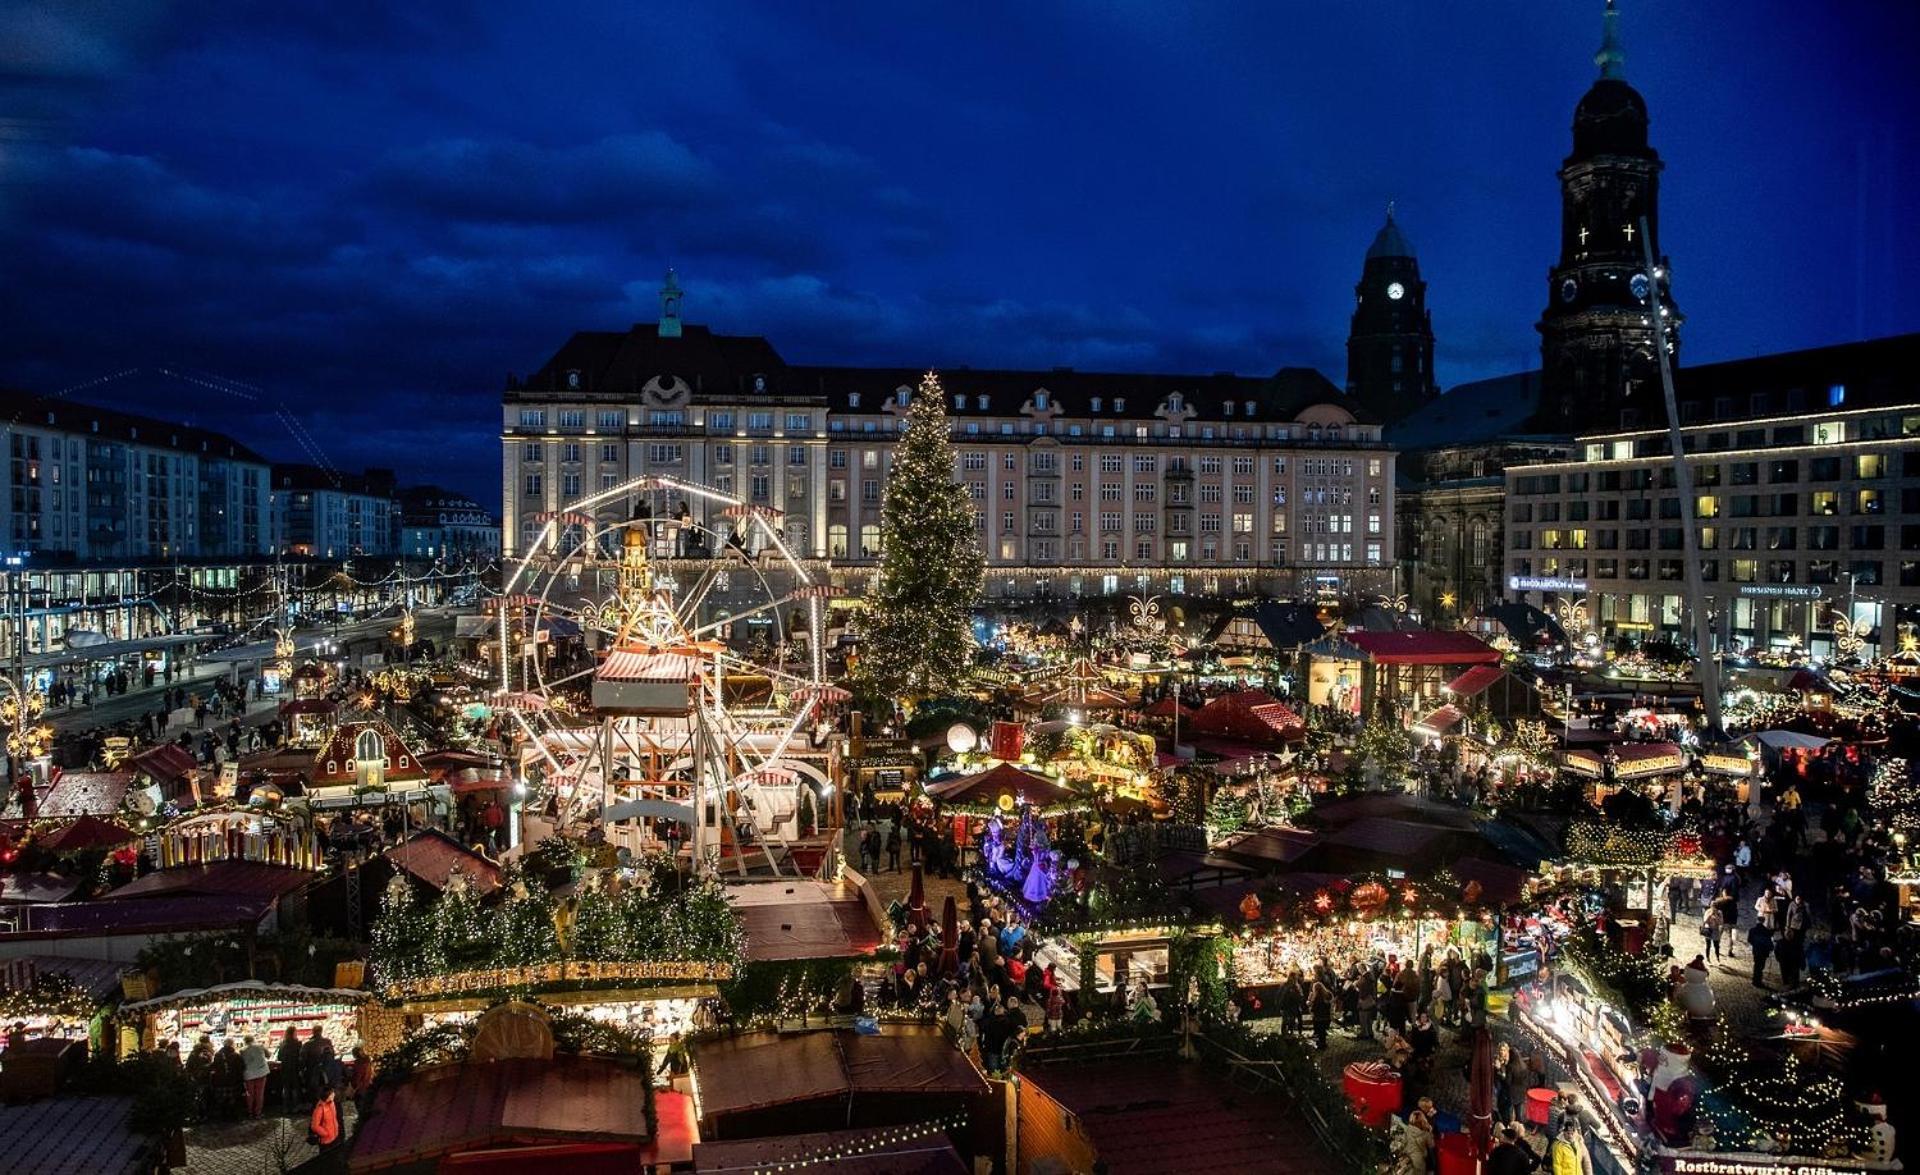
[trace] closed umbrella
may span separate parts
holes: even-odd
[[[1494,1101],[1493,1049],[1490,1031],[1485,1026],[1474,1029],[1470,1074],[1468,1126],[1474,1145],[1475,1159],[1484,1159],[1490,1150]]]
[[[926,926],[928,921],[925,901],[922,865],[914,864],[911,873],[911,886],[908,904],[909,915],[912,925],[918,928]]]
[[[957,973],[957,910],[955,898],[949,894],[944,900],[941,931],[943,947],[939,963],[939,974],[944,977]]]

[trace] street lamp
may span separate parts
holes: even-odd
[[[4,696],[0,696],[0,724],[6,731],[5,745],[8,758],[9,784],[17,788],[22,794],[22,813],[30,819],[33,815],[32,785],[30,772],[23,781],[16,764],[46,756],[51,746],[54,733],[51,726],[37,722],[45,709],[47,701],[45,694],[11,677],[0,678],[6,689]]]

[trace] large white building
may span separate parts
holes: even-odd
[[[1286,367],[1270,378],[962,369],[940,372],[956,453],[955,475],[974,499],[992,595],[1015,596],[1111,593],[1147,585],[1200,594],[1290,593],[1324,587],[1386,591],[1392,576],[1394,455],[1353,401],[1314,370]],[[718,335],[677,318],[678,290],[668,285],[662,319],[624,331],[576,333],[534,376],[510,382],[503,401],[503,546],[520,553],[575,502],[641,474],[664,475],[722,490],[780,512],[784,540],[799,557],[859,569],[878,561],[886,474],[921,373],[898,369],[790,366],[762,338]],[[624,517],[625,503],[607,503],[599,518]]]

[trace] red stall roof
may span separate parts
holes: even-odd
[[[1002,763],[986,771],[929,784],[925,790],[930,798],[943,803],[995,804],[1001,794],[1011,794],[1018,800],[1044,808],[1073,803],[1082,798],[1074,790],[1053,779],[1023,770],[1009,763]]]
[[[970,1169],[943,1133],[888,1142],[883,1136],[878,1142],[872,1130],[843,1130],[731,1141],[702,1142],[694,1148],[694,1170],[702,1175],[741,1172],[762,1172],[786,1163],[815,1162],[822,1171],[830,1169],[838,1175],[965,1175]],[[843,1153],[856,1146],[867,1153]],[[825,1156],[839,1155],[826,1162]]]
[[[401,844],[385,851],[384,856],[397,867],[437,890],[445,890],[456,868],[465,876],[477,895],[484,896],[501,888],[502,870],[494,863],[464,847],[441,831],[428,829],[419,832]]]
[[[176,744],[166,743],[148,749],[132,756],[128,761],[131,766],[160,783],[167,783],[190,776],[198,770],[198,763],[190,753]]]
[[[1501,677],[1505,671],[1502,667],[1495,665],[1476,665],[1448,682],[1445,688],[1456,697],[1463,698],[1474,697],[1483,692]]]
[[[1381,632],[1350,630],[1344,634],[1345,640],[1361,650],[1376,664],[1453,665],[1498,664],[1502,658],[1500,653],[1469,633],[1454,631]]]
[[[58,819],[88,815],[110,816],[120,811],[132,779],[131,772],[119,771],[102,773],[63,771],[57,781],[39,798],[36,815],[40,819]]]

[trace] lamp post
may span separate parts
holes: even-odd
[[[5,744],[8,761],[9,785],[20,794],[22,816],[31,820],[36,814],[31,772],[21,773],[18,764],[45,756],[52,745],[52,727],[38,722],[47,704],[45,695],[25,682],[23,676],[0,677],[5,686],[4,696],[0,696],[0,725],[5,727]]]

